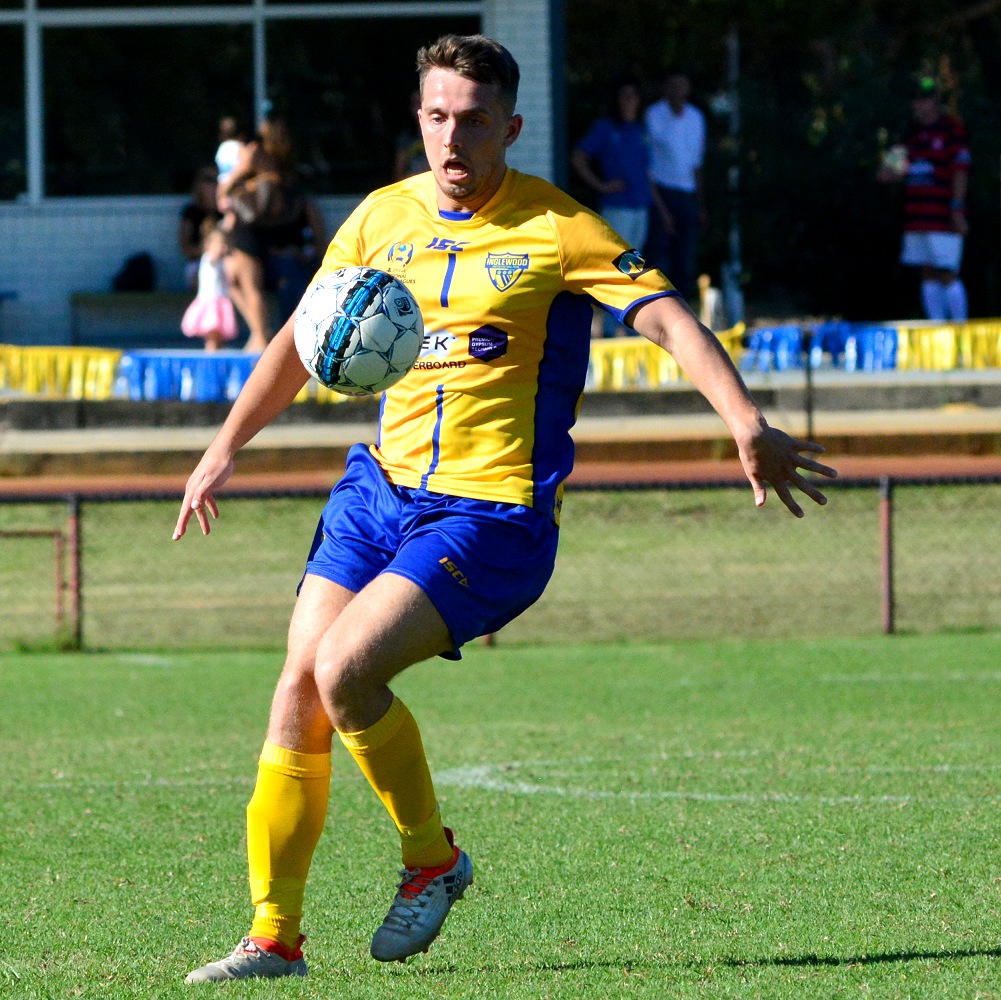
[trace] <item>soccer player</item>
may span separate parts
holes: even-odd
[[[760,507],[769,483],[793,514],[802,516],[794,489],[822,505],[826,498],[799,470],[831,477],[837,473],[807,455],[823,450],[768,426],[722,347],[661,276],[599,218],[551,185],[506,167],[506,153],[523,128],[515,106],[520,71],[508,50],[487,37],[447,35],[419,52],[420,122],[431,170],[376,191],[364,200],[331,241],[319,273],[356,264],[385,269],[405,281],[419,299],[426,326],[426,349],[414,370],[385,394],[377,446],[354,447],[320,520],[292,616],[286,661],[274,697],[247,821],[250,884],[254,915],[249,931],[232,953],[187,975],[188,982],[306,974],[300,927],[307,873],[327,812],[332,738],[335,732],[385,805],[401,837],[403,872],[395,897],[370,946],[377,961],[405,960],[435,940],[452,905],[473,881],[473,864],[443,824],[417,723],[388,685],[403,670],[436,654],[456,659],[464,642],[499,629],[539,598],[553,570],[564,481],[573,465],[570,433],[585,379],[592,300],[673,354],[727,423]],[[231,476],[237,451],[292,402],[306,380],[288,321],[264,353],[221,429],[188,480],[174,535],[180,539],[193,515],[206,535],[218,514],[215,493]]]

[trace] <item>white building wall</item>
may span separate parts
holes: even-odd
[[[113,277],[129,255],[149,251],[156,265],[158,289],[183,290],[183,261],[177,248],[177,222],[185,197],[64,198],[45,200],[38,204],[0,202],[0,293],[13,292],[15,298],[0,302],[0,343],[57,345],[70,343],[70,295],[75,292],[109,291]],[[553,110],[549,0],[484,0],[482,30],[508,47],[518,61],[522,73],[518,109],[525,119],[525,128],[509,155],[509,163],[520,170],[553,179]],[[317,200],[332,233],[362,196],[323,198]]]
[[[0,302],[0,343],[17,344],[62,345],[70,343],[70,296],[75,292],[110,292],[113,278],[129,255],[146,251],[155,262],[158,290],[184,290],[184,260],[179,251],[177,233],[179,215],[186,197],[163,197],[50,199],[36,206],[25,204],[0,204],[0,293],[13,292],[16,298]],[[358,202],[357,197],[316,199],[331,234]]]
[[[554,134],[554,110],[553,103],[549,0],[518,0],[514,2],[498,0],[486,5],[483,18],[483,33],[494,38],[508,48],[518,62],[521,73],[518,108],[524,119],[524,127],[521,135],[508,154],[508,162],[517,169],[554,180],[552,139]]]

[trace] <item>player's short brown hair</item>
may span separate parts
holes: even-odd
[[[482,35],[467,35],[446,34],[433,43],[420,49],[417,55],[417,67],[422,93],[426,77],[432,69],[447,69],[480,83],[498,86],[501,98],[512,114],[516,105],[520,75],[518,64],[506,48],[494,40]]]

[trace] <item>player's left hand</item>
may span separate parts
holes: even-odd
[[[818,504],[825,505],[828,498],[798,471],[803,470],[833,479],[837,477],[836,470],[812,459],[802,453],[823,453],[825,449],[818,443],[795,439],[781,430],[766,425],[762,430],[750,437],[746,444],[738,443],[740,461],[753,488],[756,507],[764,506],[767,495],[767,484],[771,485],[783,503],[794,516],[803,518],[804,512],[794,496],[791,489],[796,488]]]

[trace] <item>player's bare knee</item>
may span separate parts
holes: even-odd
[[[374,702],[380,699],[385,686],[373,681],[368,671],[359,663],[346,658],[328,657],[316,660],[315,673],[316,683],[328,715],[335,728],[344,731],[353,731],[357,728],[364,728],[371,720]]]
[[[358,672],[347,659],[331,655],[318,657],[314,667],[315,682],[325,702],[329,705],[335,706],[351,702],[356,695],[358,688]]]

